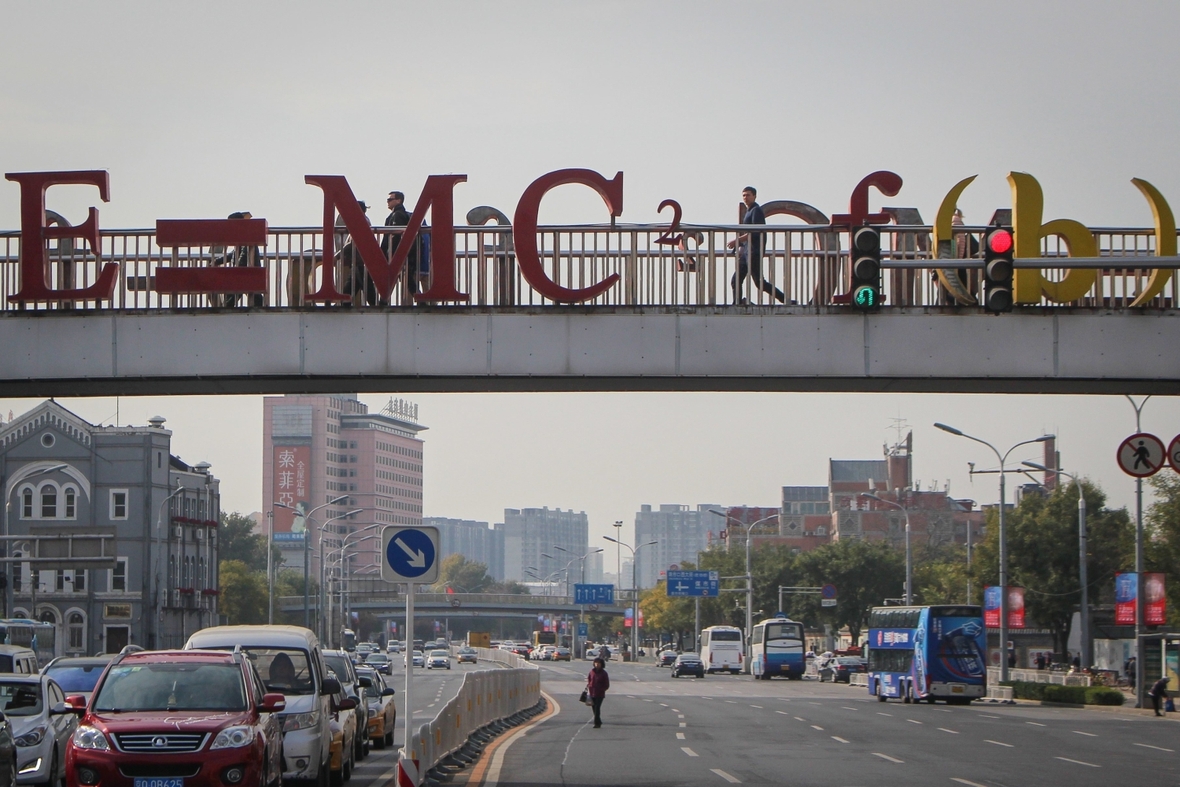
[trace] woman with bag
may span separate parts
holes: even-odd
[[[605,662],[601,657],[593,660],[593,667],[588,676],[586,689],[583,693],[583,702],[588,697],[594,713],[594,728],[601,728],[600,712],[602,703],[610,684],[609,676],[605,669]]]

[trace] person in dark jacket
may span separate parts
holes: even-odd
[[[421,256],[422,250],[421,235],[415,239],[406,259],[406,284],[409,295],[416,294],[419,290],[419,278],[421,274]],[[390,191],[387,200],[387,206],[391,211],[383,223],[388,227],[405,227],[410,223],[411,215],[404,204],[404,193],[400,191]],[[391,232],[385,234],[382,240],[382,248],[388,259],[392,259],[400,244],[403,235]]]
[[[1162,716],[1161,710],[1163,701],[1168,697],[1167,688],[1169,681],[1169,677],[1162,677],[1153,684],[1149,692],[1155,716]]]
[[[594,728],[602,727],[600,713],[603,700],[610,685],[609,676],[605,669],[605,663],[603,659],[597,657],[593,662],[593,669],[588,673],[587,686],[587,694],[591,700],[594,716]]]

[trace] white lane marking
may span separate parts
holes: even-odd
[[[1047,726],[1044,724],[1030,721],[1026,721],[1026,725],[1027,724],[1035,726],[1044,727]]]
[[[1057,756],[1056,759],[1081,765],[1094,768],[1098,768],[1102,766],[1095,764],[1086,762],[1069,758]]]
[[[809,702],[809,704],[817,706],[821,706],[823,704],[816,702]]]
[[[887,716],[888,717],[892,717],[893,714],[886,713],[882,712],[877,712],[877,715]]]
[[[844,709],[845,709],[853,711],[858,711],[859,709],[857,708],[845,706],[840,706]]]
[[[682,714],[678,714],[678,718],[680,719],[684,719],[686,715]]]
[[[751,704],[750,707],[759,709],[763,709],[763,706]]]
[[[716,769],[711,769],[711,771],[729,782],[734,784],[741,783],[741,780],[729,774],[723,770],[714,768]]]
[[[643,701],[651,703],[652,702],[654,702],[654,700],[650,699],[644,699]]]
[[[681,712],[677,709],[673,708],[670,710],[675,713],[679,713]]]
[[[908,722],[920,725],[924,723],[923,722],[911,719],[907,719]]]
[[[1004,747],[1014,748],[1014,745],[989,739],[985,739],[985,742]]]
[[[849,741],[841,737],[837,736],[831,736],[833,739],[837,741],[848,745]]]
[[[1077,730],[1073,730],[1074,733],[1077,734],[1089,737],[1098,737],[1098,735],[1096,734]]]
[[[790,715],[789,713],[779,710],[776,711],[776,713],[783,715]]]
[[[669,707],[668,704],[663,703],[659,703],[660,706],[663,707]]]
[[[725,700],[726,703],[731,704],[737,704],[736,701],[730,700]]]
[[[803,722],[807,721],[805,719],[801,717],[795,716],[794,719],[799,721]]]
[[[679,722],[679,727],[684,728],[686,728],[686,722]]]
[[[939,708],[935,708],[936,711],[941,712],[948,713],[952,713],[953,711],[946,709]]]
[[[873,755],[891,762],[900,764],[904,762],[904,761],[879,752],[872,752]]]
[[[1132,744],[1140,747],[1147,748],[1157,750],[1165,752],[1174,753],[1173,749],[1156,746],[1140,743]]]
[[[999,719],[1002,717],[983,714],[979,714],[980,716],[984,718],[995,719]]]
[[[688,747],[681,747],[682,751],[690,757],[698,757],[699,755],[690,748]]]
[[[625,695],[627,698],[632,699],[636,698],[635,695]]]
[[[686,734],[682,732],[678,732],[677,731],[676,736],[678,740],[685,740],[686,738]]]
[[[939,727],[938,730],[946,732],[952,734],[959,734],[958,732],[950,729],[946,728]]]
[[[818,731],[823,731],[824,728],[820,726],[816,725],[811,725],[812,728]]]
[[[965,779],[955,777],[951,777],[951,781],[953,781],[960,784],[967,785],[967,787],[985,787],[985,785],[972,781]]]

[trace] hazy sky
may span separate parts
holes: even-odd
[[[491,204],[510,214],[526,184],[549,170],[573,166],[626,174],[623,222],[652,222],[662,198],[679,199],[687,222],[732,222],[742,185],[755,184],[762,201],[797,198],[830,213],[845,209],[851,187],[870,170],[892,169],[906,180],[901,194],[883,204],[918,207],[929,221],[945,191],[967,174],[980,176],[959,201],[970,223],[1010,203],[1006,172],[1030,171],[1045,190],[1045,218],[1070,217],[1092,226],[1148,226],[1152,215],[1129,178],[1147,178],[1180,210],[1176,85],[1180,4],[1119,2],[661,3],[384,3],[4,3],[5,45],[0,50],[0,159],[4,171],[108,169],[112,201],[102,205],[90,187],[54,188],[47,204],[78,223],[93,204],[108,228],[147,227],[166,217],[216,218],[244,208],[280,227],[318,223],[322,193],[302,182],[305,174],[345,174],[358,196],[380,207],[387,190],[404,189],[411,205],[428,174],[467,173],[455,192],[457,218],[474,205]],[[547,506],[588,511],[594,539],[646,503],[777,504],[782,484],[825,484],[828,458],[878,458],[898,416],[915,428],[915,477],[987,503],[997,498],[995,477],[967,478],[967,461],[993,466],[984,448],[932,429],[943,420],[1001,445],[1055,431],[1066,467],[1096,479],[1118,505],[1133,504],[1133,482],[1116,470],[1114,449],[1134,428],[1133,410],[1122,397],[696,394],[415,395],[426,431],[425,513],[498,521],[504,507]],[[261,509],[262,405],[259,397],[121,399],[119,422],[142,424],[150,415],[165,415],[183,459],[213,463],[227,509]],[[565,186],[543,205],[541,221],[602,222],[601,200],[588,191]],[[1180,404],[1157,397],[1146,406],[1144,427],[1168,441],[1180,430]],[[115,399],[62,400],[91,421],[114,422]],[[0,185],[0,228],[17,228],[19,193],[14,183]],[[23,412],[38,400],[0,400],[0,411]],[[1036,447],[1013,457],[1041,459]],[[364,396],[376,408],[388,397]]]

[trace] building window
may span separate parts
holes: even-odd
[[[25,519],[33,519],[33,491],[27,487],[22,493],[22,511],[21,516]]]
[[[57,591],[64,592],[67,590],[66,586],[67,572],[63,570],[58,570],[53,573],[56,575],[55,580],[55,587]]]
[[[85,646],[84,639],[85,619],[81,612],[69,612],[67,617],[68,635],[68,648],[73,651],[85,651]]]
[[[86,588],[86,570],[75,570],[73,573],[73,592],[85,592]]]
[[[118,558],[116,567],[111,569],[110,582],[110,587],[111,591],[120,592],[127,592],[127,558]]]
[[[114,520],[126,520],[128,517],[128,491],[124,489],[122,490],[111,490],[110,495],[110,518]]]
[[[45,484],[40,491],[40,518],[45,519],[53,519],[57,518],[57,488],[51,484]]]
[[[76,490],[71,487],[67,487],[63,492],[64,506],[64,518],[68,519],[72,519],[76,518],[76,499],[77,495]]]

